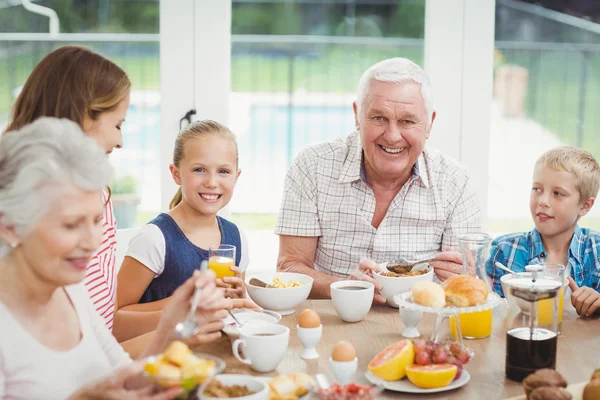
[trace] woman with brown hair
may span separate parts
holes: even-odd
[[[121,124],[123,124],[130,100],[131,83],[126,73],[111,61],[87,48],[79,46],[63,46],[51,52],[38,63],[27,80],[14,105],[6,132],[17,130],[41,117],[65,118],[76,122],[87,136],[91,137],[109,154],[116,148],[122,148]],[[110,198],[110,191],[108,187],[102,194],[105,207],[102,220],[103,232],[101,244],[88,265],[85,283],[93,303],[109,329],[112,329],[116,295],[116,270],[115,265],[116,243],[116,223]]]

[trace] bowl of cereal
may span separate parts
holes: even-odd
[[[267,310],[274,311],[282,315],[288,315],[293,313],[297,307],[308,298],[312,288],[313,280],[311,276],[297,273],[280,272],[276,273],[262,273],[246,277],[245,281],[248,294],[253,301],[261,307]],[[267,287],[262,287],[251,285],[250,281],[253,277],[261,281],[267,283]]]
[[[202,388],[200,397],[201,399],[224,398],[234,398],[240,400],[269,400],[269,386],[258,379],[249,375],[222,374],[217,376]]]
[[[373,274],[374,279],[382,284],[383,288],[381,291],[381,295],[386,298],[389,305],[398,309],[398,304],[392,299],[398,293],[410,290],[416,282],[425,280],[429,281],[433,281],[434,272],[432,267],[428,265],[427,269],[415,272],[409,270],[403,273],[397,273],[389,271],[383,265],[383,270]]]

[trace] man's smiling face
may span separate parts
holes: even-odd
[[[426,141],[429,136],[435,113],[433,113],[431,123],[428,124],[428,118],[421,92],[420,85],[416,83],[401,83],[383,82],[372,80],[360,110],[354,105],[356,127],[361,136],[367,179],[371,180],[408,179],[412,172],[413,167],[423,150]]]

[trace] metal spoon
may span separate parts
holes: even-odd
[[[232,317],[236,324],[238,328],[242,327],[242,323],[237,319],[231,311],[232,310],[228,310],[229,315]]]
[[[504,271],[514,275],[518,275],[517,273],[511,270],[499,262],[495,262],[495,266]]]
[[[265,282],[259,279],[255,278],[251,278],[249,281],[249,284],[253,286],[265,288],[267,288],[269,285]]]
[[[428,265],[420,265],[422,264],[426,264],[437,260],[437,257],[433,257],[428,259],[416,261],[408,261],[403,259],[399,259],[389,262],[386,267],[389,271],[402,274],[402,273],[415,272],[428,269]]]
[[[192,299],[191,308],[187,318],[183,321],[177,324],[175,327],[176,336],[181,339],[186,339],[192,336],[198,332],[200,327],[196,320],[195,315],[196,310],[198,305],[199,299],[202,292],[201,288],[197,287],[196,288]],[[200,268],[200,272],[206,270],[208,264],[207,261],[202,261]]]

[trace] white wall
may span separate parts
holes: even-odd
[[[488,178],[490,122],[492,95],[493,65],[495,23],[495,0],[426,0],[425,43],[425,67],[432,84],[437,115],[429,142],[430,146],[438,148],[462,162],[467,168],[481,203],[483,219],[483,230],[487,230]]]
[[[161,130],[161,211],[167,210],[169,203],[177,188],[171,177],[168,167],[172,160],[173,147],[179,128],[179,121],[189,109],[196,109],[197,113],[195,119],[211,118],[227,125],[229,121],[229,112],[231,41],[231,1],[223,0],[160,0],[160,7]]]

